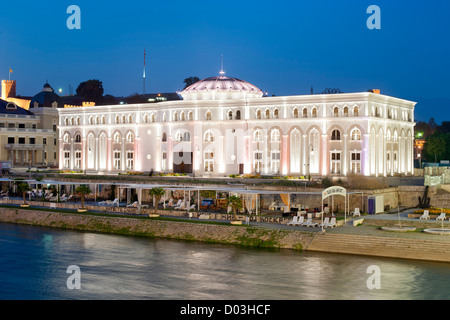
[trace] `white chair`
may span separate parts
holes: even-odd
[[[287,223],[287,225],[298,225],[298,218],[299,218],[298,216],[294,216],[292,220]]]
[[[98,202],[98,205],[105,205],[106,203],[106,201],[102,201]]]
[[[311,227],[317,226],[317,223],[313,222],[312,223],[312,219],[306,219],[308,220],[300,225],[304,226]]]
[[[429,215],[429,210],[424,210],[424,212],[422,216],[421,215],[420,219],[425,219],[425,220],[430,218]]]
[[[125,207],[137,207],[138,206],[138,202],[136,200],[134,203],[130,204],[129,204]]]
[[[337,226],[336,222],[336,218],[331,218],[330,223],[328,223],[326,227],[330,227],[332,228]]]
[[[178,200],[177,204],[170,206],[174,208],[180,207],[180,206],[182,202],[181,198],[180,200]]]
[[[330,218],[328,217],[326,217],[323,222],[324,223],[320,223],[319,226],[320,227],[327,227],[330,222]]]
[[[353,214],[353,216],[361,216],[360,211],[360,209],[359,208],[355,208]]]
[[[436,220],[440,220],[444,221],[446,219],[446,215],[443,211],[436,219]]]

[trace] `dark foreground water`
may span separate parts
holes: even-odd
[[[228,246],[164,240],[157,240],[61,230],[27,226],[0,224],[0,299],[143,299],[242,300],[270,299],[275,300],[332,299],[450,299],[450,264],[433,263],[332,254],[302,253],[285,250],[270,250],[246,249]],[[73,265],[79,266],[81,289],[69,289],[66,280],[74,274],[67,272],[67,268]],[[380,289],[369,289],[366,282],[373,273],[367,273],[368,266],[377,265],[380,271]],[[70,284],[77,283],[71,278]]]

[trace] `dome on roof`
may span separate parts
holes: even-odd
[[[232,99],[263,97],[263,91],[257,87],[245,81],[238,79],[225,76],[223,70],[220,75],[222,76],[206,78],[195,83],[183,90],[180,94],[184,100],[209,100]]]
[[[47,83],[46,83],[43,88],[41,92],[37,94],[31,99],[29,107],[32,108],[42,107],[55,108],[63,108],[64,104],[62,98],[54,92],[53,88]]]

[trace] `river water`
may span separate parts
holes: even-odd
[[[320,253],[302,252],[283,250],[249,249],[226,245],[215,245],[181,241],[159,240],[8,224],[0,224],[0,299],[52,300],[57,299],[120,299],[255,300],[267,299],[272,300],[320,300],[386,299],[390,300],[431,299],[450,299],[450,264]],[[79,273],[67,273],[69,266],[79,266]],[[81,289],[70,289],[67,284],[69,279],[70,284],[79,283]],[[379,273],[368,273],[369,266],[378,266]],[[379,289],[368,289],[368,282],[379,285]],[[81,276],[74,280],[75,275]]]

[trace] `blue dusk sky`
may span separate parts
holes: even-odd
[[[39,92],[47,80],[57,91],[60,87],[65,95],[69,93],[69,84],[75,90],[80,82],[92,79],[102,80],[106,95],[126,96],[142,92],[143,54],[145,47],[147,55],[147,93],[172,92],[183,89],[183,79],[192,76],[203,78],[219,75],[222,53],[226,75],[246,80],[272,95],[309,94],[312,86],[316,93],[328,88],[338,88],[344,92],[359,92],[376,88],[385,94],[418,102],[416,109],[416,120],[428,120],[433,116],[437,123],[450,119],[450,20],[450,1],[442,0],[418,1],[379,0],[253,1],[155,1],[55,0],[23,1],[4,1],[0,15],[0,79],[8,79],[9,67],[13,70],[10,78],[17,81],[17,95],[31,96]],[[66,22],[70,15],[66,12],[69,5],[77,5],[81,10],[81,30],[68,30]],[[369,5],[377,5],[381,10],[381,30],[368,30],[366,23],[370,15],[366,12]]]

